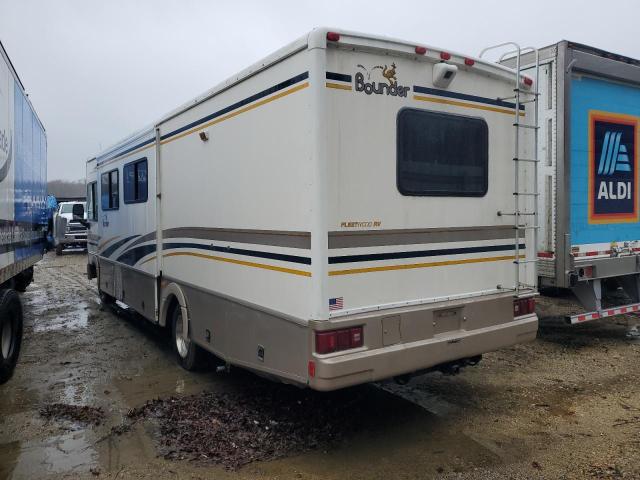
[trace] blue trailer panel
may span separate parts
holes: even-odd
[[[572,245],[619,242],[640,240],[640,225],[638,215],[638,122],[640,118],[640,87],[581,75],[572,75],[570,113],[570,229]]]

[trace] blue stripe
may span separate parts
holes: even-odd
[[[294,85],[308,78],[309,75],[307,71],[248,97],[222,109],[215,112],[168,133],[161,136],[161,140],[164,140],[221,116],[248,104]],[[99,162],[101,163],[127,154],[142,147],[155,143],[155,138],[151,138],[112,156]]]
[[[607,152],[611,134],[611,132],[607,131],[604,138],[599,165],[598,172],[599,175],[603,174],[603,173],[607,168],[607,161],[608,159],[606,153]]]
[[[413,88],[414,92],[437,96],[459,99],[492,105],[515,109],[516,107],[515,103],[503,101],[503,100],[455,92],[431,88],[427,87],[415,86]],[[520,105],[520,111],[525,109],[524,105]]]

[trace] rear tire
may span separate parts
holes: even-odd
[[[177,363],[186,370],[192,371],[199,369],[202,364],[203,350],[199,347],[190,339],[185,341],[182,337],[182,333],[183,329],[182,324],[183,320],[182,315],[182,310],[180,305],[176,305],[172,312],[171,318],[172,334],[172,346],[176,355]]]
[[[55,248],[55,252],[57,256],[61,256],[63,253],[63,245],[61,244],[57,244]]]
[[[14,279],[14,289],[19,292],[25,292],[27,288],[33,280],[34,272],[33,267],[31,267],[18,274]]]
[[[23,329],[23,319],[22,306],[18,294],[13,290],[2,290],[0,293],[0,384],[7,382],[12,376],[19,357],[22,339]]]

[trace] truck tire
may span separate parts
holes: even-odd
[[[172,346],[176,355],[177,363],[186,370],[191,371],[198,370],[202,364],[202,358],[204,353],[202,349],[189,339],[185,341],[182,337],[182,310],[178,304],[172,311],[171,320]]]
[[[33,267],[31,267],[18,274],[14,279],[14,289],[19,292],[25,292],[27,288],[31,283],[33,279],[34,273]]]
[[[63,253],[63,245],[61,244],[57,244],[55,248],[55,252],[57,256],[61,256]]]
[[[0,384],[7,382],[11,377],[17,363],[20,351],[23,331],[23,317],[21,301],[17,293],[13,290],[0,290]]]

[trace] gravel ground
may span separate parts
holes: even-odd
[[[454,377],[434,373],[418,377],[405,386],[389,382],[325,394],[272,383],[239,370],[219,375],[211,371],[188,373],[176,366],[165,335],[126,310],[101,308],[94,283],[84,278],[85,255],[69,253],[59,258],[49,254],[36,268],[35,281],[23,296],[26,321],[23,353],[15,377],[0,389],[0,479],[78,478],[291,479],[394,478],[527,479],[640,478],[640,340],[627,334],[636,317],[622,317],[573,327],[563,324],[561,315],[578,309],[571,296],[541,297],[538,312],[542,319],[538,340],[485,355],[482,362]]]

